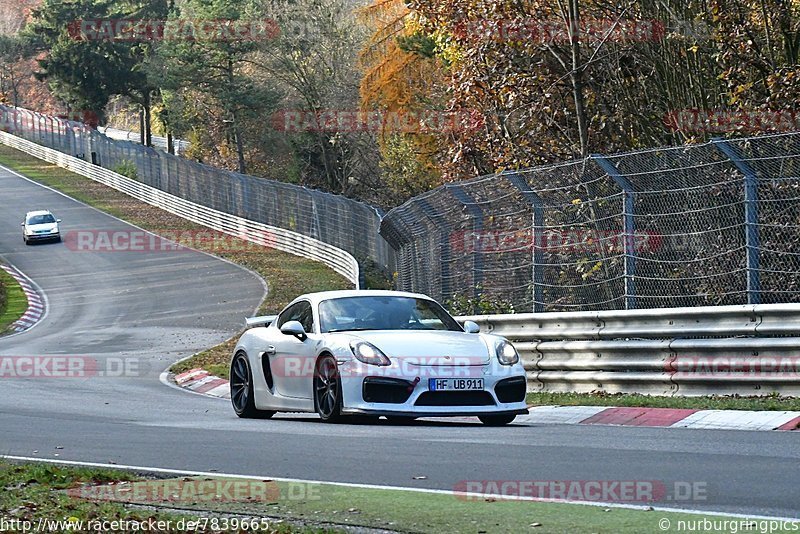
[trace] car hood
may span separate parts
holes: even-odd
[[[490,359],[490,354],[486,343],[481,335],[453,331],[387,330],[363,331],[353,332],[349,337],[367,341],[377,347],[390,358],[410,359],[417,360],[420,365],[482,365],[488,363]]]
[[[57,227],[57,223],[44,223],[41,224],[26,225],[26,229],[31,232],[51,231]]]

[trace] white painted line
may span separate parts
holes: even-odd
[[[715,511],[652,506],[648,504],[644,505],[588,501],[572,501],[552,499],[542,499],[524,496],[510,496],[495,494],[466,494],[447,490],[353,483],[291,478],[234,474],[139,466],[63,460],[7,455],[0,455],[0,458],[15,461],[36,462],[60,465],[90,467],[146,473],[155,473],[182,476],[220,477],[246,480],[271,481],[313,484],[362,489],[398,491],[417,493],[475,497],[538,502],[545,502],[640,510],[651,510],[711,516],[790,521],[797,522],[799,518],[729,513]]]

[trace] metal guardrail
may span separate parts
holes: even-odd
[[[253,242],[323,263],[359,287],[359,265],[353,256],[341,249],[299,233],[246,219],[191,202],[80,159],[4,132],[0,132],[0,141],[4,144],[118,190],[132,197],[206,227]]]
[[[131,131],[108,127],[98,127],[97,130],[111,139],[127,141],[138,143],[140,142],[140,133]],[[151,138],[152,146],[167,152],[168,145],[168,141],[166,137],[153,135]],[[174,139],[173,142],[175,153],[182,156],[188,149],[190,145],[188,141],[180,139]]]
[[[796,396],[800,394],[800,336],[800,304],[771,304],[728,306],[558,313],[467,316],[457,319],[476,321],[483,331],[505,336],[515,343],[528,373],[529,389],[533,391],[631,393],[690,396],[716,394],[763,395],[774,393]]]

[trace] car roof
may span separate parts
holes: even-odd
[[[383,296],[405,297],[418,298],[429,300],[435,300],[428,296],[422,294],[399,291],[387,290],[338,290],[334,291],[328,291],[304,294],[298,297],[291,302],[293,303],[299,300],[309,300],[313,304],[317,304],[322,301],[341,298],[354,297]]]
[[[35,211],[30,211],[26,213],[26,218],[30,216],[43,215],[50,214],[52,213],[48,210],[33,210]]]

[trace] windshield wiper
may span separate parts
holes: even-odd
[[[353,327],[355,328],[351,328],[331,329],[326,332],[327,333],[334,333],[341,332],[354,331],[358,331],[377,330],[373,328],[361,327]]]

